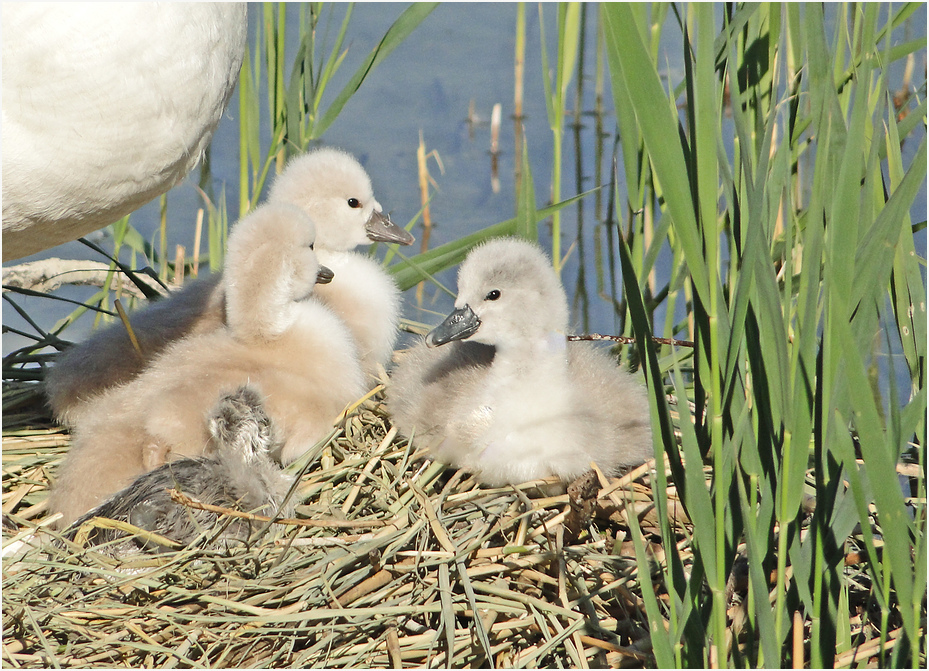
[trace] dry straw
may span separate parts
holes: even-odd
[[[4,552],[24,541],[34,544],[3,563],[3,663],[15,667],[438,667],[610,667],[654,665],[648,630],[668,624],[647,621],[627,515],[633,510],[646,540],[654,576],[664,558],[651,491],[652,462],[618,478],[593,475],[556,496],[545,481],[495,489],[479,487],[466,473],[449,470],[416,454],[415,443],[398,437],[374,397],[348,416],[314,454],[297,486],[299,520],[284,521],[248,546],[214,547],[206,536],[192,547],[118,560],[99,548],[52,542],[50,532],[35,538],[32,531],[42,525],[47,489],[68,447],[69,437],[55,427],[25,429],[8,425],[3,440]],[[734,575],[729,597],[734,621],[744,620],[745,587]],[[682,556],[689,557],[690,524],[678,509],[672,518]],[[8,386],[3,403],[19,404],[38,389]],[[11,414],[21,424],[42,425],[37,403],[31,416]]]
[[[627,506],[647,518],[651,506],[647,465],[620,481],[603,478],[601,499],[571,504],[568,494],[552,496],[543,481],[507,488],[483,489],[464,473],[451,471],[416,454],[415,444],[397,436],[374,399],[347,417],[311,461],[297,488],[299,520],[285,521],[248,547],[199,546],[118,560],[104,549],[52,542],[52,534],[31,535],[43,521],[45,494],[68,447],[69,437],[55,428],[6,430],[3,440],[5,549],[22,540],[35,544],[3,564],[3,660],[6,665],[29,667],[254,667],[277,666],[368,667],[413,666],[599,666],[649,662],[647,627],[635,584],[639,581],[624,523]],[[26,391],[9,389],[9,399],[19,402]]]

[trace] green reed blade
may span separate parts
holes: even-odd
[[[704,262],[683,150],[678,140],[678,124],[656,71],[650,60],[631,9],[626,4],[611,4],[603,8],[607,52],[613,79],[622,78],[627,91],[657,179],[661,186],[667,209],[672,218],[674,233],[680,237],[685,257],[688,261],[696,293],[708,301],[709,296],[709,280]],[[627,100],[616,100],[617,108]]]
[[[391,26],[377,45],[366,58],[362,64],[334,100],[315,126],[312,133],[316,137],[321,137],[338,116],[346,104],[366,79],[389,54],[407,38],[432,11],[439,3],[415,3],[406,9]]]
[[[517,204],[515,234],[533,241],[538,241],[538,220],[534,184],[528,150],[528,144],[524,137],[521,143],[522,153],[520,158],[521,164],[521,177],[516,194]]]
[[[425,252],[408,258],[410,262],[397,263],[390,267],[390,271],[401,290],[405,290],[439,272],[460,263],[474,246],[490,238],[516,234],[517,218],[511,218],[455,240],[433,248]],[[538,209],[536,213],[536,223],[545,219],[555,212],[582,199],[597,189],[592,189],[545,208]],[[416,263],[416,268],[412,267],[411,263]]]

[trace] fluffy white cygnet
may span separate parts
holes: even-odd
[[[64,537],[74,540],[84,523],[95,517],[124,521],[187,546],[205,532],[217,530],[219,543],[224,545],[232,541],[245,541],[264,524],[241,518],[232,518],[228,523],[219,513],[187,507],[172,500],[168,490],[173,489],[201,503],[266,516],[293,517],[293,504],[284,501],[294,479],[281,471],[269,454],[275,450],[277,440],[275,428],[264,410],[262,397],[252,388],[245,386],[233,392],[222,396],[209,416],[208,423],[213,448],[203,457],[185,458],[170,462],[140,476],[127,487],[84,515],[63,532]],[[90,526],[86,532],[89,543],[101,544],[125,538],[124,542],[109,546],[109,553],[116,555],[132,554],[142,549],[158,550],[162,548],[137,537],[127,538],[125,532],[115,529]]]
[[[272,185],[267,202],[295,204],[309,214],[317,224],[317,254],[320,262],[333,270],[335,277],[331,283],[318,288],[317,296],[345,322],[355,339],[365,372],[371,375],[389,362],[397,338],[400,313],[400,293],[393,279],[372,256],[351,251],[356,247],[381,242],[409,245],[416,241],[412,235],[390,221],[375,198],[370,178],[359,162],[351,154],[332,148],[320,148],[291,160]]]
[[[612,358],[587,342],[566,342],[568,311],[565,294],[548,258],[537,246],[519,239],[497,239],[473,249],[459,270],[457,307],[446,320],[406,354],[393,374],[388,395],[388,408],[400,433],[421,438],[438,460],[472,472],[482,482],[495,486],[554,476],[569,482],[589,470],[592,461],[608,474],[616,474],[618,467],[640,464],[653,455],[648,402],[645,388],[632,376],[618,368]]]
[[[332,275],[318,264],[313,248],[315,234],[313,222],[303,211],[289,204],[267,203],[239,222],[231,232],[224,277],[226,326],[182,339],[167,347],[139,376],[96,397],[78,416],[71,447],[50,498],[50,510],[63,512],[65,526],[133,481],[139,475],[177,458],[201,456],[213,445],[207,419],[219,396],[247,384],[265,396],[265,408],[281,435],[281,461],[287,465],[325,436],[344,407],[364,394],[364,380],[355,343],[344,323],[313,295],[316,278]]]
[[[171,188],[196,165],[209,143],[237,82],[247,37],[246,3],[28,3],[4,3],[2,21],[3,261],[14,259],[72,240],[111,223]]]
[[[370,178],[355,157],[338,149],[320,148],[293,159],[273,184],[268,203],[292,203],[308,214],[316,224],[317,235],[315,247],[319,261],[336,272],[333,282],[316,288],[316,296],[338,315],[352,332],[366,374],[372,374],[390,359],[398,332],[400,294],[394,282],[377,261],[370,256],[350,250],[377,241],[409,245],[415,240],[410,234],[390,221],[374,196]],[[53,413],[62,423],[73,425],[82,406],[106,389],[133,378],[170,343],[191,334],[211,332],[225,323],[224,286],[218,274],[188,284],[184,289],[133,314],[130,323],[143,351],[141,356],[133,347],[124,326],[117,322],[61,354],[47,377],[46,387]]]

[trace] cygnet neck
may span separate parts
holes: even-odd
[[[534,337],[494,343],[498,355],[494,361],[505,365],[509,363],[519,365],[527,364],[534,366],[562,365],[567,363],[567,339],[564,331],[549,331]]]

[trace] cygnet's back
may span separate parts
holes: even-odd
[[[397,333],[401,296],[392,279],[372,257],[349,250],[378,241],[411,245],[414,237],[390,221],[375,198],[369,176],[357,160],[345,151],[322,147],[292,159],[274,182],[267,202],[294,205],[313,218],[317,231],[315,248],[321,262],[337,272],[334,283],[316,288],[316,297],[330,307],[351,331],[366,373],[370,374],[389,361]],[[217,274],[189,283],[184,289],[132,314],[130,323],[141,344],[142,354],[135,351],[122,323],[110,326],[61,354],[47,376],[46,388],[54,414],[62,423],[73,425],[82,409],[108,388],[133,379],[170,344],[190,335],[208,333],[222,327],[226,320],[223,275]]]
[[[45,387],[50,406],[57,420],[67,426],[74,426],[81,410],[109,388],[130,380],[141,372],[145,366],[172,343],[187,336],[210,332],[223,327],[225,320],[225,309],[221,273],[189,282],[177,292],[132,313],[130,323],[142,352],[136,350],[123,323],[115,323],[93,334],[87,339],[58,354],[54,366],[47,370]]]
[[[422,436],[437,459],[474,472],[481,481],[495,485],[520,482],[553,475],[567,481],[586,473],[593,461],[607,473],[647,460],[652,453],[648,403],[644,387],[617,367],[609,356],[587,343],[566,343],[567,305],[565,295],[548,259],[537,246],[517,239],[494,240],[474,249],[459,270],[459,292],[453,313],[405,356],[394,374],[389,392],[389,408],[402,434]]]
[[[214,512],[185,506],[173,501],[167,490],[173,489],[201,503],[264,516],[292,517],[294,504],[284,501],[293,481],[269,457],[278,441],[272,423],[264,410],[261,396],[251,387],[243,387],[219,399],[208,420],[210,434],[216,450],[208,456],[181,459],[164,465],[139,477],[127,487],[84,515],[62,533],[65,537],[74,540],[83,524],[95,517],[124,521],[184,545],[191,543],[206,531],[216,530],[221,543],[247,540],[263,523],[235,517],[225,526],[226,519]],[[124,532],[110,528],[87,526],[86,539],[93,544],[108,543],[127,536]],[[157,549],[137,537],[109,548],[113,555],[130,554],[142,548]]]

